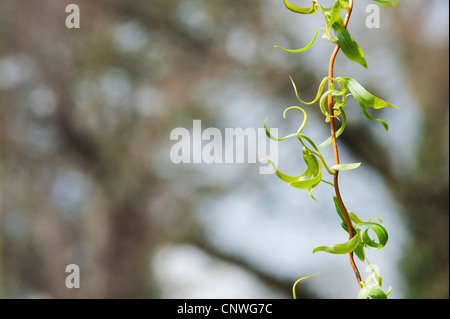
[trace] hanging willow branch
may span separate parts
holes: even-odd
[[[310,15],[320,11],[323,15],[326,25],[317,30],[311,42],[303,48],[294,50],[276,47],[290,53],[301,53],[311,48],[316,40],[318,33],[324,29],[323,37],[336,45],[329,60],[328,74],[320,83],[316,96],[311,102],[305,102],[300,98],[294,81],[290,78],[298,101],[304,105],[312,105],[318,102],[319,107],[330,127],[331,134],[329,138],[317,146],[310,138],[302,134],[308,119],[307,112],[302,107],[292,106],[286,109],[283,114],[285,118],[287,110],[294,109],[300,110],[303,114],[303,120],[297,132],[281,138],[276,137],[271,134],[267,126],[267,117],[264,126],[268,137],[277,141],[282,141],[295,136],[301,144],[303,151],[303,159],[307,167],[303,173],[297,176],[290,176],[281,172],[270,159],[266,159],[273,167],[277,176],[283,181],[294,188],[307,189],[311,197],[316,200],[311,191],[323,182],[334,187],[335,195],[333,199],[336,211],[341,219],[341,226],[348,234],[348,242],[332,245],[325,245],[314,248],[313,253],[322,251],[333,254],[348,254],[351,266],[357,280],[359,291],[358,298],[386,299],[390,292],[391,288],[385,293],[381,288],[382,280],[370,264],[365,256],[365,248],[376,250],[383,248],[388,240],[388,234],[380,218],[374,218],[364,223],[357,215],[347,210],[340,193],[338,179],[340,171],[359,168],[360,163],[340,164],[337,140],[346,127],[346,116],[344,109],[347,104],[347,99],[350,95],[358,102],[364,115],[370,120],[379,122],[387,131],[389,127],[384,120],[373,117],[367,109],[395,108],[397,107],[371,94],[358,82],[354,79],[349,77],[334,77],[334,67],[336,57],[340,50],[350,60],[366,68],[368,66],[362,50],[347,29],[353,8],[353,0],[336,0],[331,8],[322,7],[318,0],[311,0],[311,7],[300,7],[283,0],[286,7],[296,13]],[[363,282],[354,259],[354,254],[362,261],[367,263],[373,271],[372,275],[367,282]],[[320,150],[332,144],[334,159],[334,165],[328,165]],[[394,6],[398,0],[373,0],[386,5]],[[322,166],[333,179],[333,183],[324,179]],[[296,281],[293,288],[293,294],[295,299],[295,287],[301,281],[316,275],[304,277]],[[377,236],[377,242],[369,237],[369,229]],[[337,118],[342,123],[337,131],[335,124]],[[344,19],[340,16],[344,11]],[[332,37],[331,30],[333,31],[335,38]],[[326,83],[328,84],[324,93]]]

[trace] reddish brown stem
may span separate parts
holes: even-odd
[[[354,235],[352,229],[352,225],[346,208],[343,202],[342,198],[340,194],[338,180],[339,171],[337,169],[334,178],[334,184],[335,192],[338,202],[343,214],[348,229],[349,235],[349,239],[353,238]],[[335,122],[333,116],[330,119],[330,124],[332,143],[333,150],[334,156],[334,164],[339,164],[339,156],[336,138],[335,129]],[[335,60],[340,48],[338,44],[337,44],[331,56],[329,64],[328,75],[331,78],[333,78],[334,70],[334,64]],[[356,277],[358,284],[359,289],[361,289],[361,277],[358,269],[354,261],[353,252],[350,252],[349,255],[350,263],[352,267]],[[343,24],[346,29],[353,7],[353,0],[349,0],[349,6]],[[330,115],[334,115],[333,108],[334,104],[333,99],[331,95],[329,95],[328,100],[328,111]],[[332,80],[328,80],[328,89],[330,90],[332,86]]]

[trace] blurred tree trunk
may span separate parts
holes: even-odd
[[[399,15],[398,33],[402,40],[404,47],[405,64],[409,72],[412,89],[423,111],[422,130],[420,145],[416,169],[411,174],[409,180],[404,182],[400,191],[400,197],[405,206],[405,212],[408,217],[413,235],[413,240],[404,258],[403,265],[404,272],[409,284],[409,297],[420,298],[449,298],[449,292],[449,166],[449,150],[448,146],[449,124],[449,50],[448,41],[439,46],[426,44],[423,40],[416,36],[422,31],[422,25],[416,21],[427,21],[427,2],[422,2],[416,9],[416,20],[406,20]]]

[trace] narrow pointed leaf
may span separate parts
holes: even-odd
[[[345,219],[340,206],[338,200],[336,196],[333,196],[333,201],[335,205],[336,210],[339,216],[344,223],[345,223]]]
[[[268,117],[267,117],[264,122],[264,126],[266,134],[270,139],[277,141],[282,141],[292,137],[294,137],[298,134],[290,134],[282,138],[278,138],[272,135],[267,127],[267,123]]]
[[[307,279],[311,278],[319,274],[320,274],[321,270],[320,268],[319,272],[318,272],[314,274],[309,276],[303,277],[297,280],[294,284],[292,290],[293,294],[293,298],[296,299],[297,299],[296,296],[296,292],[295,290],[296,286],[299,282],[304,280]]]
[[[302,180],[291,182],[290,181],[289,185],[295,188],[304,189],[308,189],[316,187],[320,182],[321,180],[322,175],[321,173],[322,169],[322,165],[319,165],[319,171],[317,175],[312,178],[306,180]]]
[[[358,225],[364,222],[357,216],[357,215],[352,212],[348,212],[349,217],[351,221],[352,221]]]
[[[299,135],[296,137],[302,138],[300,139],[305,139],[314,149],[315,150],[318,152],[319,152],[319,150],[317,146],[315,144],[311,139],[304,135]]]
[[[391,6],[392,7],[396,6],[399,2],[399,0],[372,0],[383,5]]]
[[[333,196],[333,200],[335,205],[336,210],[338,214],[341,219],[341,227],[348,233],[349,233],[347,223],[344,217],[343,213],[341,209],[338,201],[336,197],[337,196]],[[356,235],[357,233],[359,237],[359,235],[358,231],[355,228],[352,223],[351,228],[352,226],[352,234]],[[350,211],[349,213],[349,218],[350,216]]]
[[[321,163],[317,160],[316,156],[315,156],[304,147],[303,150],[303,157],[305,162],[313,175],[315,176],[319,174],[320,166],[321,168]]]
[[[368,119],[373,121],[377,121],[382,124],[386,131],[390,130],[389,129],[389,127],[387,123],[383,120],[375,118],[369,113],[366,107],[361,104],[360,105],[362,112]]]
[[[387,299],[387,295],[382,290],[379,286],[372,284],[368,284],[363,288],[361,289],[358,295],[358,299]]]
[[[354,97],[358,102],[360,104],[366,107],[370,107],[375,109],[379,109],[389,107],[397,108],[396,106],[381,99],[375,96],[370,93],[358,82],[354,79],[350,77],[343,77],[338,79],[347,84],[350,91]]]
[[[355,250],[359,244],[360,242],[360,236],[357,234],[351,239],[345,243],[339,244],[337,244],[333,246],[328,246],[326,245],[317,247],[313,249],[313,253],[320,251],[321,251],[333,254],[346,254],[351,252]]]
[[[337,20],[331,27],[334,31],[337,41],[342,50],[344,54],[348,59],[361,65],[367,69],[367,64],[362,50],[357,43],[351,36],[347,29],[343,26],[343,22],[340,16]]]
[[[382,223],[384,222],[380,219],[381,218],[375,217],[370,219],[369,218],[368,222],[372,222],[373,220],[377,220]]]
[[[339,109],[341,113],[342,122],[341,127],[337,130],[336,131],[336,138],[337,138],[341,135],[344,130],[346,126],[346,115],[342,107],[339,108]],[[332,140],[331,135],[329,138],[318,146],[319,149],[323,148],[327,146],[332,143]]]
[[[318,201],[313,195],[311,190],[313,189],[311,188],[309,188],[308,191],[309,194],[312,199],[318,202]]]
[[[390,292],[391,294],[392,288],[390,285],[387,292],[386,291],[386,296],[389,296]]]
[[[299,97],[297,89],[295,83],[290,75],[290,79],[294,89],[297,99],[303,104],[307,105],[311,105],[317,102],[319,99],[326,83],[328,79],[328,77],[324,78],[320,84],[315,98],[313,101],[309,102],[305,102]]]
[[[325,106],[325,102],[327,99],[328,95],[337,96],[341,96],[342,94],[342,92],[337,90],[329,90],[325,92],[324,92],[321,97],[320,100],[320,108],[323,114],[328,117],[330,115],[327,110]]]
[[[292,106],[287,108],[286,108],[284,112],[283,113],[283,117],[286,118],[286,112],[291,109],[296,109],[300,110],[303,114],[304,117],[302,123],[297,131],[296,136],[297,136],[301,133],[303,129],[306,125],[308,118],[306,111],[302,108],[297,106]]]
[[[363,262],[365,261],[365,258],[364,245],[360,242],[357,247],[354,251],[355,255]]]
[[[268,159],[262,160],[270,163],[274,169],[277,176],[283,181],[287,183],[291,186],[295,188],[304,189],[310,189],[315,187],[321,182],[322,172],[322,162],[318,161],[316,157],[305,148],[303,148],[303,157],[306,164],[307,168],[304,173],[298,176],[290,176],[281,172],[276,166],[272,160]]]
[[[307,51],[310,47],[311,48],[315,41],[320,30],[325,28],[322,27],[317,30],[311,42],[306,46],[304,48],[291,50],[292,49],[287,49],[277,46],[273,46],[277,48],[278,48],[287,52],[294,53],[299,53]]]
[[[339,244],[332,246],[325,245],[317,247],[313,249],[313,253],[315,253],[319,251],[321,251],[333,254],[347,254],[355,250],[359,244],[359,240],[360,240],[358,236],[356,236],[351,239],[345,243]]]
[[[291,11],[302,14],[313,14],[317,11],[317,7],[316,3],[313,2],[313,3],[312,7],[304,8],[293,5],[286,0],[283,0],[286,7]]]
[[[377,121],[382,124],[386,131],[389,129],[388,124],[384,121],[380,119],[375,118],[368,112],[367,107],[370,107],[375,109],[379,109],[387,107],[392,107],[397,108],[396,106],[381,99],[375,96],[370,93],[361,85],[354,79],[349,77],[338,78],[339,80],[347,84],[350,91],[353,96],[357,101],[360,105],[362,111],[365,116],[369,119],[373,121]]]
[[[297,176],[290,176],[285,174],[278,170],[278,169],[273,161],[269,159],[263,159],[263,161],[266,161],[270,163],[274,169],[277,176],[283,181],[287,183],[294,182],[292,181],[296,181],[303,175]]]

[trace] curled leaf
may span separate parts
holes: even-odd
[[[377,119],[370,115],[367,110],[367,106],[375,109],[379,109],[387,107],[392,107],[397,108],[396,106],[385,101],[375,96],[370,93],[360,84],[354,79],[349,77],[343,77],[338,79],[347,85],[351,93],[360,105],[361,109],[363,113],[367,118],[371,120],[380,122],[384,127],[387,132],[389,127],[386,122],[380,119]]]
[[[355,222],[357,224],[363,223],[363,222],[357,215],[352,212],[348,212],[349,217],[351,221]]]
[[[355,255],[362,261],[364,262],[365,258],[364,245],[360,242],[357,247],[354,251]]]
[[[308,167],[307,168],[304,173],[298,176],[290,176],[283,173],[278,169],[273,161],[269,159],[263,159],[270,163],[274,169],[277,176],[283,181],[289,184],[290,186],[301,189],[306,189],[313,188],[319,184],[321,180],[322,163],[317,160],[315,156],[311,154],[304,148],[303,154],[304,160]]]
[[[304,147],[303,150],[303,157],[306,164],[307,168],[304,173],[298,176],[290,176],[283,173],[278,169],[273,161],[269,159],[263,159],[270,163],[274,169],[277,176],[283,181],[287,183],[291,186],[295,188],[302,189],[308,189],[311,197],[316,200],[312,194],[310,190],[320,184],[322,180],[322,162],[317,159],[309,150]]]
[[[267,127],[267,123],[268,117],[267,117],[264,122],[264,126],[266,134],[270,139],[277,141],[282,141],[292,137],[294,137],[297,135],[295,134],[291,134],[286,136],[282,138],[278,138],[272,135]]]
[[[292,50],[283,48],[278,46],[273,46],[277,48],[278,48],[287,52],[294,53],[300,53],[306,51],[310,48],[311,48],[315,41],[320,30],[325,28],[321,27],[316,32],[311,42],[306,46],[304,48]]]
[[[293,5],[286,0],[283,0],[286,7],[291,11],[302,14],[314,14],[317,10],[317,6],[315,2],[312,3],[314,4],[310,7],[306,8],[299,7],[295,5]]]
[[[326,83],[326,81],[330,78],[326,77],[324,78],[320,84],[316,96],[313,101],[309,102],[305,102],[299,97],[297,89],[295,83],[292,78],[291,76],[290,78],[291,82],[294,88],[295,93],[298,100],[303,104],[307,105],[311,105],[317,102],[319,99]]]
[[[304,117],[303,121],[298,130],[296,136],[298,136],[306,125],[308,118],[306,111],[302,108],[297,106],[292,106],[285,109],[285,111],[283,113],[283,117],[286,118],[286,112],[291,109],[297,109],[301,111],[303,113]]]
[[[303,277],[297,280],[294,284],[292,290],[294,300],[295,299],[298,299],[296,298],[296,294],[295,290],[296,286],[299,282],[304,280],[307,279],[308,279],[317,275],[321,272],[321,268],[318,272],[314,274],[309,276]]]
[[[303,173],[297,181],[293,181],[288,184],[294,188],[305,189],[310,189],[316,187],[320,183],[322,175],[322,164],[317,158],[304,148],[304,161],[308,166],[307,170]]]
[[[350,77],[341,77],[337,78],[342,82],[347,84],[350,91],[354,97],[358,102],[360,104],[366,107],[370,107],[375,109],[379,109],[389,107],[397,108],[396,106],[385,101],[375,96],[370,93],[358,82],[354,79]]]
[[[282,141],[292,137],[297,136],[298,137],[305,126],[307,122],[308,117],[306,111],[300,107],[296,106],[291,106],[284,110],[283,117],[286,118],[286,112],[291,109],[297,109],[303,112],[304,117],[303,121],[296,134],[290,134],[282,138],[279,138],[272,135],[267,127],[267,123],[268,117],[265,119],[264,124],[265,131],[267,136],[271,139],[277,141]]]
[[[274,169],[277,176],[283,181],[287,183],[294,182],[292,181],[296,181],[303,175],[295,176],[290,176],[285,174],[278,170],[278,169],[273,161],[269,159],[264,159],[261,161],[265,161],[270,163]]]
[[[319,246],[313,249],[313,253],[320,251],[327,252],[333,254],[346,254],[351,252],[355,250],[358,246],[361,240],[358,232],[355,236],[346,242],[345,243],[337,244],[333,246],[323,245],[324,246]]]
[[[360,226],[364,226],[368,228],[362,232],[362,240],[365,246],[366,246],[373,250],[378,250],[384,247],[386,244],[388,240],[388,234],[386,230],[382,225],[372,222],[364,222],[359,224]],[[378,243],[374,241],[369,237],[368,232],[370,228],[376,235],[378,239]]]
[[[337,129],[335,134],[336,138],[340,136],[344,130],[346,126],[346,115],[342,107],[339,107],[339,111],[340,109],[342,119],[340,128],[338,130]],[[319,149],[323,148],[327,146],[332,143],[332,140],[331,135],[329,138],[318,146]]]
[[[321,97],[320,100],[320,108],[323,114],[328,118],[330,117],[330,115],[326,109],[325,105],[325,101],[329,95],[333,96],[334,97],[343,95],[343,93],[341,91],[337,90],[329,90],[325,92],[324,92]]]
[[[370,114],[367,109],[364,105],[360,104],[361,109],[363,113],[368,119],[373,121],[377,121],[382,124],[386,131],[390,130],[388,124],[384,121],[380,119],[375,118],[372,116]]]

